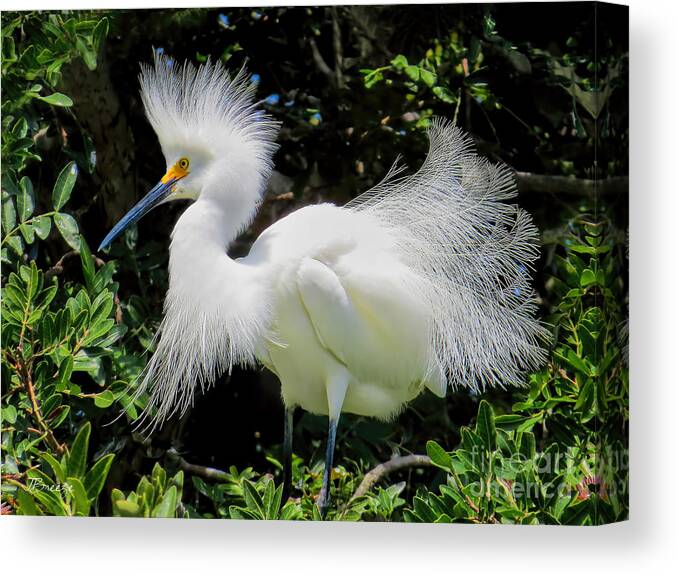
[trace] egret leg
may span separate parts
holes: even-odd
[[[333,466],[333,460],[336,438],[336,434],[338,423],[338,417],[335,419],[330,417],[329,424],[328,437],[325,460],[325,467],[323,477],[323,482],[320,494],[318,500],[318,505],[321,517],[324,519],[328,507],[330,502],[330,492],[331,474]]]
[[[318,505],[321,517],[324,518],[328,506],[330,502],[330,488],[337,427],[349,381],[349,373],[343,369],[339,369],[328,380],[326,388],[328,404],[329,428],[322,488],[318,500]]]
[[[292,476],[292,453],[293,431],[293,423],[294,407],[285,407],[284,424],[283,460],[283,488],[282,499],[283,503],[289,498],[291,490]]]

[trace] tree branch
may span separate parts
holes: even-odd
[[[629,186],[628,176],[620,176],[598,180],[571,178],[565,176],[545,175],[522,172],[515,172],[519,193],[559,194],[586,197],[592,197],[597,194],[601,195],[621,195],[628,194]]]
[[[178,454],[174,448],[172,448],[167,451],[168,456],[179,465],[180,469],[189,473],[208,479],[218,481],[227,481],[230,477],[227,472],[218,469],[190,463]]]
[[[334,84],[336,80],[334,73],[325,61],[319,50],[314,38],[309,38],[309,42],[312,51],[313,59],[319,71],[326,75]]]
[[[431,466],[432,463],[429,457],[425,455],[413,454],[411,455],[396,457],[386,462],[380,464],[366,474],[351,498],[353,500],[364,495],[383,477],[389,473],[410,467]]]
[[[362,11],[363,6],[346,6],[345,8],[350,18],[353,25],[353,32],[358,35],[362,36],[368,45],[370,50],[377,49],[389,62],[394,56],[387,47],[381,38],[378,37],[375,31],[370,29],[367,24],[367,14]]]
[[[343,49],[341,37],[341,30],[336,7],[331,7],[333,35],[334,61],[334,73],[336,85],[338,89],[343,88],[345,84],[343,74]]]

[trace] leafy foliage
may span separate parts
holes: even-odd
[[[531,376],[530,390],[512,405],[512,413],[496,416],[488,402],[481,401],[474,429],[462,428],[461,446],[449,454],[435,442],[427,443],[427,451],[433,463],[447,473],[447,482],[440,486],[440,494],[423,493],[414,497],[412,510],[404,512],[409,521],[586,524],[593,525],[624,519],[628,508],[628,464],[626,431],[628,423],[628,372],[619,360],[621,354],[618,327],[620,323],[618,267],[619,244],[606,220],[595,221],[589,213],[583,212],[567,225],[563,243],[565,256],[554,255],[554,264],[557,274],[551,281],[551,288],[559,298],[552,317],[559,337],[549,365]]]
[[[3,16],[2,31],[3,96],[2,103],[2,144],[3,186],[8,185],[5,177],[13,182],[15,174],[24,170],[29,161],[42,159],[35,151],[36,137],[47,130],[49,124],[43,120],[40,111],[44,105],[68,108],[74,104],[70,97],[57,91],[62,68],[76,58],[82,58],[88,69],[93,70],[97,67],[97,55],[108,33],[108,19],[83,14],[66,17],[60,14],[25,13],[21,14],[10,13]],[[55,206],[56,211],[64,204]]]
[[[168,478],[165,470],[156,463],[153,468],[150,479],[144,476],[139,481],[137,489],[126,496],[123,492],[116,488],[112,490],[111,497],[114,516],[131,517],[137,517],[174,518],[187,516],[181,503],[184,478],[182,471],[177,472],[172,478]]]
[[[71,446],[58,461],[49,451],[37,451],[33,446],[31,449],[41,462],[41,466],[48,472],[33,468],[26,471],[25,475],[26,483],[21,482],[14,478],[9,478],[9,483],[14,488],[15,504],[20,514],[29,515],[55,515],[88,516],[103,488],[114,458],[112,453],[99,458],[88,470],[87,463],[91,426],[88,421],[79,430]]]

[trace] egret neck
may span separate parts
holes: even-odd
[[[172,234],[169,261],[169,284],[163,329],[181,336],[182,341],[187,338],[200,365],[193,367],[206,375],[220,371],[219,365],[224,362],[227,369],[235,362],[255,363],[255,349],[267,331],[267,298],[263,297],[268,283],[266,269],[230,258],[227,253],[228,246],[251,220],[255,212],[259,196],[259,185],[255,180],[250,186],[221,191],[216,187],[202,192],[197,200],[187,208],[178,220]],[[213,347],[222,345],[224,333],[229,334],[228,347],[217,351]]]

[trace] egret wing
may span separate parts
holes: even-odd
[[[329,265],[313,258],[304,258],[299,266],[297,284],[302,302],[321,345],[359,380],[379,382],[387,386],[407,386],[416,381],[421,381],[439,395],[444,395],[445,381],[438,372],[432,373],[426,346],[427,319],[425,310],[404,281],[397,282],[381,273],[378,266],[357,273],[353,265],[350,273],[339,273]]]
[[[342,364],[347,365],[347,346],[350,335],[356,328],[356,313],[342,284],[337,276],[329,266],[313,258],[304,258],[300,264],[297,276],[297,284],[302,302],[312,324],[320,344]]]

